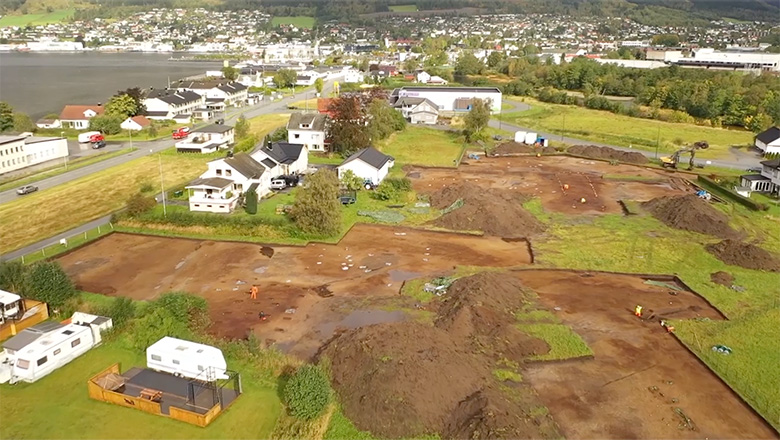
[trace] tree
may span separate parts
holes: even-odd
[[[237,68],[229,66],[226,66],[221,69],[224,78],[228,80],[229,81],[233,81],[237,80],[240,72]]]
[[[341,181],[341,185],[345,188],[350,191],[357,191],[363,188],[364,184],[364,179],[358,176],[351,170],[347,170],[342,174]]]
[[[455,66],[455,75],[473,75],[480,74],[484,68],[484,65],[473,53],[467,52],[461,55],[458,59]]]
[[[331,390],[328,377],[320,367],[311,364],[307,364],[298,368],[289,379],[284,387],[283,392],[285,403],[290,414],[300,419],[307,420],[312,420],[319,416],[330,402],[331,396]]]
[[[369,95],[379,88],[375,88],[366,94],[355,93],[343,95],[332,100],[329,106],[329,111],[331,118],[328,131],[331,137],[331,145],[334,151],[345,157],[368,145],[370,141],[370,134],[366,127],[368,121],[365,106]]]
[[[487,59],[487,65],[492,69],[494,69],[505,60],[505,56],[503,53],[498,51],[493,51],[495,52],[491,52]]]
[[[0,289],[15,293],[22,292],[24,285],[26,266],[19,261],[0,261]]]
[[[76,292],[75,287],[62,268],[59,263],[51,261],[46,261],[37,263],[30,267],[26,275],[23,292],[26,297],[38,300],[46,303],[55,308],[62,306],[69,298],[75,296]]]
[[[89,120],[89,129],[99,131],[108,135],[117,134],[121,132],[121,124],[125,118],[121,116],[113,115],[100,115],[94,117]]]
[[[100,314],[111,318],[113,323],[114,328],[120,328],[129,322],[135,316],[135,305],[131,299],[126,297],[119,297],[114,299],[110,305],[100,312]]]
[[[290,69],[280,69],[273,77],[274,84],[279,88],[288,88],[294,86],[297,80],[297,73]]]
[[[30,132],[34,131],[36,127],[33,123],[28,115],[24,113],[15,112],[13,116],[13,127],[14,131],[21,132]]]
[[[419,68],[420,63],[418,58],[414,57],[408,57],[403,63],[403,68],[405,72],[410,73],[414,72],[417,68]]]
[[[126,204],[127,213],[132,217],[136,217],[145,213],[152,209],[157,204],[156,200],[152,197],[146,196],[140,192],[138,192],[129,198]]]
[[[314,86],[318,96],[322,93],[324,86],[324,82],[322,78],[317,78],[314,83]]]
[[[3,132],[12,129],[14,125],[14,115],[13,108],[6,102],[0,100],[0,132]]]
[[[474,98],[472,101],[471,109],[464,119],[465,127],[464,131],[467,141],[472,142],[484,139],[484,129],[488,124],[490,117],[490,104],[485,100]]]
[[[372,141],[384,139],[394,132],[403,130],[406,126],[406,121],[401,113],[389,106],[386,100],[380,99],[375,99],[370,104],[368,108],[368,130],[371,136]]]
[[[113,96],[118,96],[125,95],[129,96],[134,100],[135,104],[135,112],[128,115],[130,116],[145,115],[147,110],[143,102],[145,96],[143,91],[138,87],[133,87],[127,89],[123,91],[119,91]]]
[[[136,101],[130,96],[126,94],[122,94],[111,97],[105,105],[105,115],[119,117],[123,120],[129,116],[134,115],[137,113]]]
[[[234,127],[235,133],[235,137],[240,140],[246,138],[249,134],[250,124],[242,114],[237,120]]]
[[[335,172],[327,169],[321,169],[307,178],[307,186],[300,189],[291,213],[292,218],[298,228],[306,233],[324,236],[331,236],[337,234],[341,228],[341,207],[338,198],[339,182]]]
[[[257,213],[258,197],[256,191],[253,189],[249,189],[245,194],[245,211],[249,214],[253,215]]]
[[[676,34],[658,34],[653,37],[652,41],[652,45],[657,46],[674,47],[679,46],[680,42],[680,37]]]

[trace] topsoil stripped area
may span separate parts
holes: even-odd
[[[685,175],[627,165],[613,165],[603,162],[562,156],[521,157],[493,157],[476,160],[464,160],[457,169],[409,167],[409,175],[417,193],[432,194],[444,187],[467,182],[482,188],[502,189],[505,198],[524,197],[539,197],[545,211],[572,214],[594,214],[623,212],[619,200],[647,201],[659,197],[689,193]]]
[[[150,300],[167,291],[185,291],[202,296],[209,301],[214,335],[243,339],[251,330],[262,340],[271,340],[298,354],[311,355],[339,326],[348,328],[373,322],[404,319],[404,313],[355,310],[362,308],[358,304],[366,298],[397,298],[402,282],[410,278],[435,276],[451,273],[455,266],[509,267],[530,264],[531,258],[528,243],[523,241],[507,241],[497,238],[358,224],[337,245],[313,244],[304,247],[274,246],[272,258],[269,247],[248,243],[216,242],[121,234],[115,233],[58,259],[80,290],[115,296],[124,296],[139,300]],[[253,283],[259,286],[258,300],[250,300],[247,292]],[[262,323],[257,316],[261,310],[270,317]]]

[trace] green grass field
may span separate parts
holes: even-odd
[[[305,28],[312,29],[316,23],[316,19],[314,17],[306,16],[281,16],[277,17],[272,17],[272,26],[276,27],[282,25],[292,25],[298,28]]]
[[[6,15],[0,18],[0,27],[7,27],[14,26],[23,27],[29,25],[35,26],[38,25],[43,25],[51,23],[58,23],[64,21],[72,16],[75,11],[74,9],[63,9],[48,13],[44,13],[17,15]]]
[[[90,351],[34,384],[0,385],[0,410],[4,415],[0,430],[0,438],[33,439],[64,439],[87,438],[116,439],[155,439],[159,438],[202,439],[226,438],[235,439],[268,438],[282,410],[275,383],[262,375],[257,366],[239,362],[228,358],[228,364],[242,375],[243,395],[210,425],[203,428],[140,411],[90,399],[87,394],[87,382],[90,377],[116,362],[120,362],[122,372],[134,366],[145,367],[144,353],[134,351],[117,339]]]
[[[417,6],[414,4],[409,4],[407,5],[397,5],[389,6],[389,9],[393,12],[417,12],[418,10]]]
[[[394,157],[397,166],[409,164],[429,166],[453,167],[466,147],[460,134],[418,126],[408,125],[405,130],[391,135],[388,139],[378,142],[377,146],[381,151]]]
[[[525,102],[533,106],[527,111],[505,113],[500,116],[502,120],[524,127],[591,141],[620,146],[636,148],[653,151],[656,146],[656,140],[660,138],[659,153],[670,153],[678,149],[678,144],[695,142],[705,140],[709,142],[710,149],[698,152],[697,157],[708,158],[730,157],[729,147],[753,144],[753,133],[743,131],[722,129],[686,124],[680,124],[637,118],[575,106],[559,105],[540,102],[526,97]],[[516,101],[520,98],[508,98]]]
[[[248,120],[250,124],[250,132],[258,138],[258,140],[262,140],[265,136],[280,127],[285,126],[290,117],[290,113],[285,113],[281,114],[268,114],[255,117]]]

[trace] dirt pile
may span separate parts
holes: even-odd
[[[446,298],[438,312],[439,316],[434,325],[446,331],[454,338],[465,341],[471,345],[472,350],[479,352],[490,351],[497,359],[506,358],[520,363],[531,355],[546,354],[550,347],[544,342],[519,331],[515,326],[513,311],[519,310],[530,296],[517,278],[503,274],[484,272],[458,280],[450,286]]]
[[[719,284],[727,287],[731,287],[734,281],[734,277],[730,274],[726,272],[722,271],[711,273],[710,278],[713,283]]]
[[[546,147],[536,148],[532,146],[521,143],[511,141],[500,144],[491,151],[491,153],[496,155],[519,154],[534,154],[538,153],[545,154],[554,154],[558,151],[551,147]]]
[[[665,224],[674,228],[706,234],[724,238],[733,238],[740,235],[729,226],[729,220],[727,216],[714,208],[707,202],[692,194],[673,197],[661,197],[642,203],[642,207],[648,211],[656,218]]]
[[[780,272],[780,256],[777,256],[755,245],[734,240],[728,239],[715,244],[711,244],[706,246],[707,251],[716,256],[717,258],[725,263],[749,269],[776,272]]]
[[[489,188],[483,188],[473,183],[467,182],[462,182],[447,186],[430,195],[431,206],[438,209],[446,209],[454,204],[457,200],[462,200],[463,206],[450,211],[433,221],[434,225],[453,230],[468,230],[481,231],[488,235],[511,238],[527,237],[544,231],[544,225],[522,207],[522,203],[527,200],[526,196],[514,191]]]
[[[639,152],[629,152],[618,150],[611,148],[592,145],[576,145],[571,147],[566,151],[570,153],[581,156],[611,160],[617,160],[623,162],[637,164],[644,164],[649,162],[648,158]]]

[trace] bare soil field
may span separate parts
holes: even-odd
[[[639,277],[596,273],[588,274],[565,271],[520,270],[514,272],[524,285],[536,291],[542,303],[551,309],[559,306],[558,317],[582,336],[594,352],[594,359],[530,364],[522,376],[532,384],[560,427],[562,434],[569,438],[777,438],[777,433],[730,389],[659,325],[660,318],[684,319],[701,318],[722,319],[721,314],[696,294],[647,284]],[[644,321],[634,316],[633,309],[637,304],[644,305],[646,315],[652,309],[657,319]]]
[[[478,160],[464,160],[458,169],[411,167],[406,169],[416,191],[420,193],[433,193],[445,186],[463,182],[471,182],[486,188],[496,188],[529,196],[538,196],[546,210],[568,214],[618,213],[622,210],[619,199],[646,201],[658,197],[691,193],[686,184],[684,174],[653,170],[641,167],[626,165],[613,165],[603,162],[562,156],[544,157],[491,157]]]
[[[313,244],[304,247],[282,246],[271,247],[248,243],[218,242],[122,234],[113,234],[58,259],[80,290],[115,296],[124,296],[139,300],[152,300],[164,292],[180,290],[200,295],[209,301],[214,334],[224,337],[245,338],[251,330],[262,340],[271,340],[300,353],[310,354],[340,326],[353,327],[372,323],[406,319],[402,313],[362,310],[361,304],[374,298],[397,297],[403,281],[411,278],[436,276],[451,273],[455,266],[507,267],[530,264],[532,259],[527,242],[487,237],[360,224],[355,226],[337,245]],[[257,284],[260,292],[256,300],[250,300],[248,293],[251,284]],[[269,316],[263,322],[257,317],[261,311]],[[356,298],[350,303],[345,303],[344,298]]]

